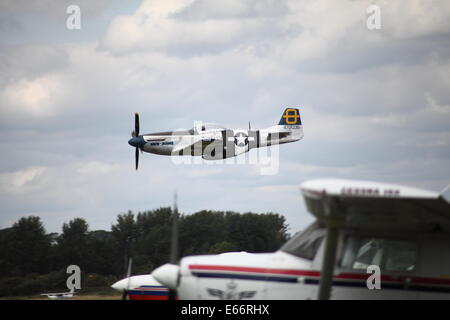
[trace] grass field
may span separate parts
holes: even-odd
[[[84,292],[81,290],[75,293],[75,297],[71,298],[64,298],[64,300],[120,300],[122,296],[120,293],[110,288],[101,288],[97,290],[89,290],[88,292]],[[45,296],[41,296],[39,293],[34,295],[24,296],[20,296],[0,297],[0,300],[52,300]]]

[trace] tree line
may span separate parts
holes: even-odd
[[[155,268],[169,261],[170,253],[173,212],[170,206],[138,213],[128,212],[117,216],[116,223],[112,225],[111,231],[99,230],[91,231],[85,219],[76,218],[63,225],[61,234],[47,233],[40,218],[36,216],[21,217],[11,228],[0,230],[0,296],[26,295],[60,289],[65,290],[66,272],[67,266],[74,264],[81,268],[83,277],[83,288],[91,288],[111,285],[115,281],[125,276],[129,257],[133,258],[132,274],[142,274],[149,273]],[[273,213],[262,214],[213,211],[204,210],[190,215],[179,215],[179,257],[197,254],[213,254],[232,251],[269,252],[277,250],[289,237],[287,224],[283,216]]]

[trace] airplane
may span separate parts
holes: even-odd
[[[128,263],[127,275],[125,278],[114,283],[111,287],[116,290],[122,293],[122,300],[126,300],[128,296],[128,300],[171,300],[176,299],[176,294],[174,291],[170,290],[154,279],[154,277],[150,274],[131,276],[132,266],[132,259],[130,256]],[[176,263],[178,255],[178,213],[177,194],[175,190],[172,224],[172,237],[170,255],[170,263]]]
[[[286,108],[278,124],[265,129],[256,130],[252,129],[249,122],[249,129],[230,129],[214,124],[197,122],[193,128],[189,130],[179,130],[144,134],[140,135],[140,125],[139,114],[135,112],[135,129],[132,133],[132,137],[128,142],[131,146],[135,147],[135,162],[136,170],[138,169],[139,155],[139,151],[161,155],[178,156],[188,155],[195,156],[200,156],[206,160],[218,160],[233,157],[249,151],[249,150],[262,147],[293,142],[297,141],[303,138],[302,122],[300,116],[299,109],[295,108]]]
[[[46,296],[50,299],[55,300],[57,299],[72,298],[75,296],[74,289],[72,289],[68,292],[60,293],[45,293],[40,295],[45,296]]]
[[[215,255],[202,255],[183,257],[178,264],[168,263],[154,270],[151,275],[159,284],[177,292],[178,299],[233,299],[266,299],[270,300],[333,299],[450,299],[450,204],[443,194],[431,191],[390,184],[367,181],[332,179],[320,179],[303,182],[300,187],[308,210],[316,220],[303,231],[296,234],[276,252],[265,253],[232,252]],[[377,273],[378,268],[378,286],[376,285]]]
[[[111,287],[116,290],[127,296],[131,300],[169,300],[169,289],[154,279],[154,277],[150,274],[146,274],[142,275],[130,276],[114,283]]]

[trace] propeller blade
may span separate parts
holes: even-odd
[[[138,136],[139,136],[140,129],[139,120],[139,114],[137,113],[135,113],[135,135]]]
[[[170,255],[170,263],[175,264],[179,263],[178,262],[178,249],[179,243],[178,236],[179,238],[178,223],[178,212],[177,197],[177,193],[175,190],[174,197],[173,217],[172,224],[171,246]],[[176,290],[169,289],[169,294],[168,299],[171,300],[176,300],[176,296],[177,296]]]
[[[178,213],[177,198],[177,194],[175,190],[174,197],[174,201],[173,216],[172,225],[171,246],[170,257],[170,261],[173,265],[178,263]]]
[[[135,164],[136,170],[138,170],[139,156],[139,148],[136,148],[135,155]]]
[[[128,264],[127,277],[128,278],[130,278],[131,274],[132,263],[132,259],[130,256]],[[128,280],[128,288],[129,286],[130,280],[129,282]]]
[[[128,264],[127,275],[128,283],[127,281],[127,286],[125,290],[123,290],[122,296],[122,300],[126,300],[128,295],[128,293],[130,289],[130,285],[131,279],[130,280],[131,275],[132,263],[132,258],[129,258]]]

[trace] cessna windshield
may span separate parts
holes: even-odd
[[[326,233],[325,229],[319,227],[318,223],[314,223],[305,230],[297,234],[284,245],[282,246],[280,250],[291,254],[304,259],[313,260],[321,244]]]

